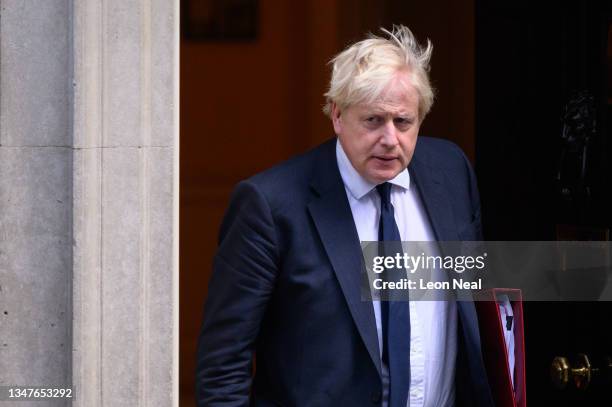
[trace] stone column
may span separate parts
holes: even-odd
[[[0,78],[0,384],[32,385],[71,384],[75,390],[74,406],[170,406],[178,404],[178,48],[178,0],[1,0]]]
[[[38,1],[0,0],[0,386],[19,385],[39,385],[64,386],[71,384],[72,308],[72,151],[70,82],[71,78],[70,1]],[[35,406],[41,402],[13,402],[0,401],[0,405]],[[46,404],[53,406],[67,405],[62,401]]]

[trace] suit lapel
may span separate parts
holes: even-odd
[[[335,153],[335,140],[326,144],[322,152],[312,186],[316,196],[308,206],[311,215],[336,275],[354,321],[361,337],[379,374],[381,374],[381,365],[377,334],[372,302],[361,299],[361,286],[363,259],[361,248],[357,232],[342,180],[339,173]]]
[[[457,241],[459,237],[451,203],[452,198],[449,194],[449,188],[445,187],[445,180],[444,175],[440,169],[430,167],[419,158],[414,157],[409,166],[410,176],[414,180],[434,231],[437,241]],[[458,342],[463,344],[464,348],[458,350],[465,353],[468,366],[459,366],[456,374],[465,374],[465,369],[469,373],[473,394],[480,396],[482,406],[494,405],[492,399],[482,356],[478,320],[474,303],[470,301],[457,301],[457,307],[460,327],[458,333],[463,339]]]
[[[426,165],[415,156],[409,166],[411,178],[417,186],[422,201],[427,213],[437,241],[451,241],[459,239],[451,204],[452,197],[448,196],[448,189],[444,185],[444,176],[440,170]]]

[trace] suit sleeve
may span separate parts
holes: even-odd
[[[254,346],[265,311],[273,290],[278,268],[278,248],[275,229],[270,206],[258,188],[247,180],[237,186],[233,194],[220,231],[218,250],[214,258],[212,275],[209,285],[202,326],[198,343],[196,377],[196,397],[198,406],[245,406],[249,404],[249,395],[252,377],[252,363]]]

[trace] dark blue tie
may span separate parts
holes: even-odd
[[[410,382],[410,315],[409,302],[403,292],[399,301],[381,300],[381,311],[383,342],[382,360],[389,367],[389,407],[406,407]],[[401,239],[394,215],[394,209],[390,200],[391,184],[383,183],[376,187],[381,199],[381,210],[379,226],[379,241],[385,242],[382,246],[385,256],[393,256],[397,253],[401,253]],[[385,281],[399,281],[406,274],[401,270],[395,269],[385,272]],[[392,293],[386,297],[393,297]]]

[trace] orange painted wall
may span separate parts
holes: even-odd
[[[180,379],[181,405],[193,406],[195,349],[219,226],[233,186],[239,181],[312,146],[333,135],[330,123],[321,111],[328,74],[326,63],[337,49],[336,11],[334,1],[316,0],[297,2],[260,0],[259,38],[253,42],[181,42],[181,98],[180,129],[181,133],[180,252]]]

